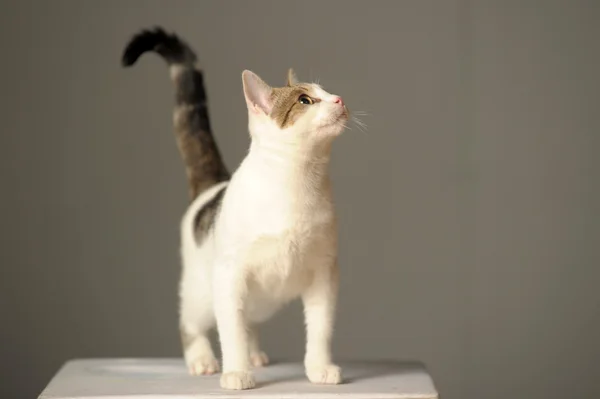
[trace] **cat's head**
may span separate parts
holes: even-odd
[[[349,113],[341,97],[329,93],[317,84],[299,82],[291,68],[288,72],[287,83],[284,87],[271,87],[256,74],[247,70],[242,73],[243,89],[248,109],[250,133],[255,138],[267,138],[274,140],[309,142],[317,142],[328,141],[337,136],[342,132],[349,117]]]

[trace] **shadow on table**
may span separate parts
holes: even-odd
[[[410,360],[401,361],[395,360],[376,360],[371,361],[340,361],[339,363],[345,366],[342,370],[343,376],[343,385],[371,379],[384,377],[390,375],[395,375],[412,374],[427,371],[426,367],[422,362]],[[271,385],[284,382],[302,382],[308,380],[302,369],[290,375],[272,377],[267,375],[265,379],[257,383],[257,388],[265,387]],[[273,361],[269,366],[277,364],[281,365],[289,362],[281,361]]]

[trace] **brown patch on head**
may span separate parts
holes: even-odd
[[[300,95],[311,95],[311,86],[304,84],[297,84],[280,88],[273,88],[272,97],[273,107],[270,115],[272,118],[278,125],[282,129],[293,125],[297,120],[309,110],[310,105],[303,104],[299,102]]]

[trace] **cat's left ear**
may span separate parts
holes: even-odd
[[[293,86],[297,84],[298,82],[297,76],[292,68],[291,67],[288,71],[287,78],[287,86]]]
[[[243,89],[246,101],[249,111],[256,114],[264,113],[265,115],[269,115],[272,109],[273,104],[272,99],[272,91],[274,90],[257,75],[249,70],[246,70],[242,72]]]

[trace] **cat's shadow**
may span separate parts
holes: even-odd
[[[392,360],[382,360],[378,361],[352,361],[340,362],[343,368],[343,380],[341,385],[351,384],[375,378],[379,378],[394,375],[400,376],[417,372],[428,372],[425,366],[422,362],[411,360],[402,361]],[[288,362],[282,360],[278,361],[273,361],[264,369],[256,371],[264,375],[257,384],[256,388],[261,388],[282,383],[297,382],[306,382],[307,378],[303,368],[298,368],[297,363]],[[277,366],[278,365],[284,367],[293,367],[294,372],[283,373],[284,375],[271,376],[268,368]]]

